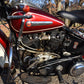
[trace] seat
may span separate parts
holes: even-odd
[[[65,11],[61,11],[57,12],[57,14],[64,18],[66,18],[74,22],[75,22],[79,23],[84,24],[84,10],[76,10],[72,11],[69,11],[71,12]]]

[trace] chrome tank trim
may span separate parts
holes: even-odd
[[[79,62],[77,63],[73,66],[72,67],[70,71],[70,74],[73,76],[78,76],[82,74],[83,72],[84,74],[84,62]]]
[[[38,26],[45,25],[49,25],[53,23],[52,21],[27,21],[26,24],[26,26],[29,27],[31,27],[27,25],[27,24],[31,24],[31,26]]]

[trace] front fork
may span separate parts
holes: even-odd
[[[12,65],[13,53],[13,49],[12,45],[10,45],[9,54],[9,67],[10,69]]]

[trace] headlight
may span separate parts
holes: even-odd
[[[0,67],[2,67],[3,68],[5,63],[8,63],[8,57],[6,52],[3,46],[0,44]]]

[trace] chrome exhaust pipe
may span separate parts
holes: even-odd
[[[75,64],[75,66],[74,64],[70,70],[71,77],[72,76],[76,76],[74,77],[81,75],[83,72],[84,74],[84,62],[79,62]]]

